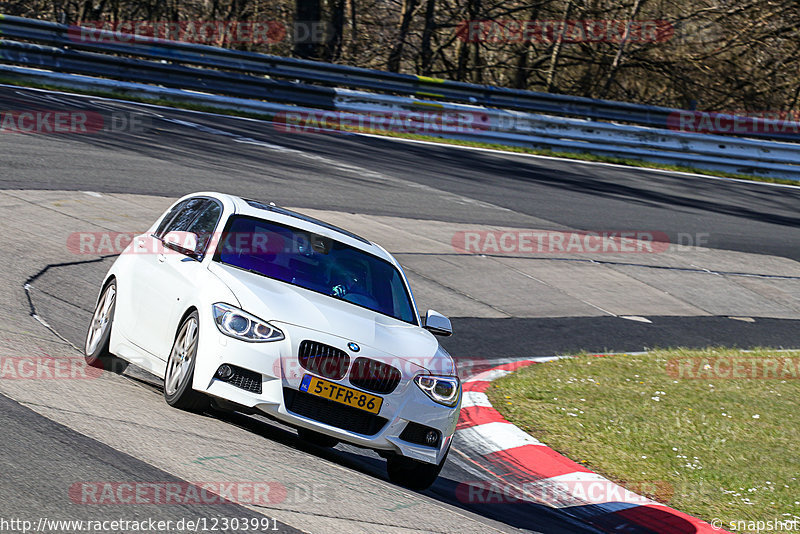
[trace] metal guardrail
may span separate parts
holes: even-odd
[[[0,15],[0,36],[26,40],[79,50],[140,56],[152,59],[256,74],[277,78],[396,94],[422,96],[428,98],[499,108],[578,117],[595,120],[623,122],[661,128],[666,127],[671,116],[684,110],[662,107],[482,85],[305,60],[215,47],[205,45],[130,35],[122,43],[118,33],[88,28],[83,36],[79,27],[32,19]],[[798,134],[787,134],[770,127],[780,121],[762,121],[765,132],[751,131],[746,136],[773,139],[798,140]],[[725,119],[731,115],[718,114]]]
[[[213,47],[132,35],[122,40],[118,34],[91,29],[89,34],[81,37],[79,28],[43,21],[0,15],[0,63],[26,67],[0,66],[0,72],[17,77],[59,81],[62,85],[111,89],[270,114],[293,111],[327,110],[350,114],[355,118],[379,112],[410,112],[432,109],[483,116],[484,126],[470,131],[439,131],[440,137],[549,149],[568,152],[584,152],[743,173],[752,173],[800,180],[800,145],[778,140],[798,140],[798,136],[761,122],[762,131],[751,131],[745,137],[700,134],[667,129],[671,119],[682,110],[469,84]]]
[[[32,19],[0,15],[0,36],[20,39],[83,50],[132,55],[154,59],[266,75],[272,77],[389,93],[422,96],[456,102],[476,104],[493,107],[569,115],[602,120],[626,121],[653,126],[665,126],[668,115],[676,110],[667,108],[519,90],[486,85],[481,85],[292,58],[227,49],[191,43],[155,39],[143,36],[133,36],[120,43],[119,35],[112,32],[92,30],[85,39],[75,35],[80,32],[77,27]]]
[[[216,69],[204,69],[177,64],[165,63],[120,56],[85,52],[69,49],[14,41],[3,39],[0,43],[0,62],[33,66],[58,72],[75,73],[187,89],[254,99],[267,99],[280,102],[330,109],[334,108],[333,99],[336,93],[333,88],[302,84],[293,84],[289,82]]]
[[[475,127],[447,132],[443,137],[497,144],[529,147],[533,146],[557,151],[589,153],[746,174],[762,174],[787,178],[800,179],[800,144],[677,131],[618,124],[449,103],[438,103],[439,111],[479,118]],[[365,98],[364,93],[340,91],[335,100],[337,109],[362,114],[394,111],[412,113],[428,107],[427,103],[412,98],[383,95],[370,95]]]

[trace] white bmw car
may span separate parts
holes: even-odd
[[[451,335],[450,320],[430,309],[422,321],[399,263],[382,247],[345,230],[272,204],[216,193],[197,193],[178,200],[145,234],[136,236],[106,274],[87,334],[85,349],[87,362],[100,366],[113,355],[138,365],[164,378],[164,397],[171,406],[199,411],[214,402],[218,407],[265,414],[296,428],[301,439],[329,447],[341,441],[376,450],[385,457],[391,481],[419,490],[430,486],[438,475],[449,450],[460,410],[461,387],[453,360],[433,335]]]

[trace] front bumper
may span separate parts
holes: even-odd
[[[292,325],[274,322],[284,333],[285,339],[277,342],[249,343],[223,335],[210,318],[201,330],[206,333],[199,344],[193,385],[194,389],[239,405],[258,410],[290,425],[316,431],[351,444],[381,451],[387,451],[429,463],[439,464],[448,449],[458,420],[460,402],[452,408],[435,403],[413,383],[415,375],[428,373],[424,368],[363,345],[357,355],[389,363],[401,371],[401,379],[395,390],[388,394],[369,393],[383,397],[383,403],[377,416],[327,400],[298,392],[303,376],[312,373],[301,367],[297,355],[302,340],[312,340],[349,352],[352,360],[357,356],[349,351],[347,345],[351,340]],[[257,387],[245,388],[220,379],[216,374],[223,363],[249,371],[260,377],[260,393]],[[415,423],[438,431],[441,437],[435,447],[417,443],[409,423]],[[326,380],[361,391],[349,381],[349,374],[340,380],[322,377]]]

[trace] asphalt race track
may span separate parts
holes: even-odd
[[[142,131],[72,135],[0,134],[0,225],[0,271],[5,290],[0,297],[0,349],[5,357],[27,352],[77,358],[99,282],[113,259],[99,250],[78,255],[66,245],[72,232],[140,231],[177,197],[195,191],[214,190],[271,201],[316,215],[378,241],[403,262],[422,309],[432,307],[452,317],[456,335],[442,342],[464,366],[578,351],[638,351],[661,346],[797,347],[800,311],[800,189],[407,142],[343,133],[289,134],[262,122],[3,86],[0,95],[3,110],[95,110],[102,113],[137,111],[150,117]],[[455,497],[457,484],[490,476],[458,454],[452,454],[439,480],[428,492],[412,493],[387,483],[382,460],[372,453],[341,445],[330,451],[300,444],[292,431],[256,417],[218,413],[192,415],[169,409],[161,397],[159,380],[132,367],[121,374],[107,373],[95,380],[59,381],[0,380],[3,482],[0,487],[1,517],[96,519],[109,517],[175,519],[204,516],[273,517],[279,531],[415,532],[596,532],[556,511],[538,505],[465,503]],[[286,485],[287,498],[270,506],[204,505],[137,505],[100,507],[74,503],[66,489],[77,481],[187,481],[252,480],[253,474]],[[659,232],[672,244],[661,254],[460,254],[451,243],[457,232],[507,229]],[[306,490],[316,482],[322,484],[311,498]]]

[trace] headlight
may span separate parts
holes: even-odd
[[[284,339],[284,334],[277,328],[262,320],[235,307],[221,303],[215,303],[212,308],[215,322],[219,330],[224,334],[241,340],[253,342],[263,342],[278,341]]]
[[[417,386],[433,400],[438,403],[451,407],[455,406],[459,401],[460,383],[458,378],[453,376],[418,375],[413,379]]]

